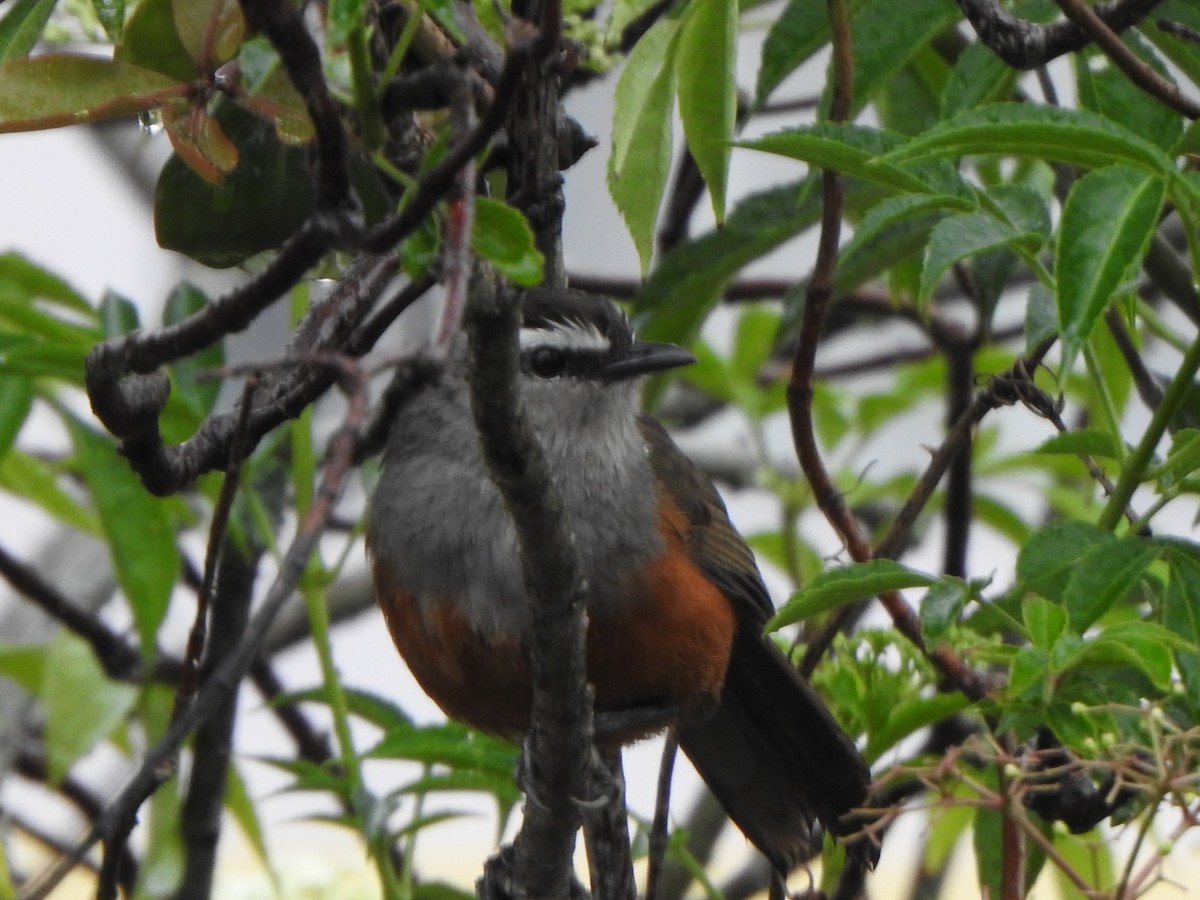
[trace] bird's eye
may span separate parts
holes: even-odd
[[[562,350],[552,347],[543,346],[533,349],[529,356],[529,366],[532,373],[542,378],[551,378],[561,374],[565,366],[566,358]]]

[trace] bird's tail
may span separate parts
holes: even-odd
[[[744,625],[737,634],[719,705],[709,718],[679,726],[680,745],[735,823],[778,869],[788,871],[812,856],[810,833],[814,817],[829,831],[842,837],[857,833],[862,825],[848,813],[866,805],[870,771],[854,744],[835,721],[825,704],[769,639]],[[865,838],[851,842],[850,852],[866,865],[873,865],[877,852],[871,840]]]

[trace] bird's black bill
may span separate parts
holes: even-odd
[[[689,365],[696,361],[696,357],[688,351],[673,344],[641,341],[635,341],[627,350],[604,365],[601,374],[606,380],[615,381]]]

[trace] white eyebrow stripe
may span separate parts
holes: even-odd
[[[523,327],[519,334],[519,345],[522,349],[537,346],[548,346],[574,350],[583,350],[606,351],[610,349],[610,340],[593,324],[575,321],[551,324],[546,327]]]

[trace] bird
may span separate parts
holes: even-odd
[[[661,423],[640,411],[643,376],[693,363],[694,356],[676,345],[639,340],[621,309],[610,298],[567,288],[535,288],[524,293],[519,338],[519,397],[561,497],[586,587],[586,672],[593,689],[598,742],[626,745],[674,723],[681,748],[737,826],[779,872],[788,872],[812,856],[814,818],[835,835],[852,839],[853,857],[873,865],[876,849],[862,839],[860,813],[868,797],[871,770],[826,705],[763,630],[774,609],[750,548],[735,528],[714,483],[676,446]],[[530,612],[515,529],[486,467],[469,406],[467,342],[460,337],[441,371],[403,402],[395,414],[367,517],[366,538],[376,597],[390,635],[418,683],[449,717],[492,735],[520,741],[529,727],[531,697]],[[604,716],[636,724],[607,734],[598,725]],[[671,710],[670,724],[638,710]]]

